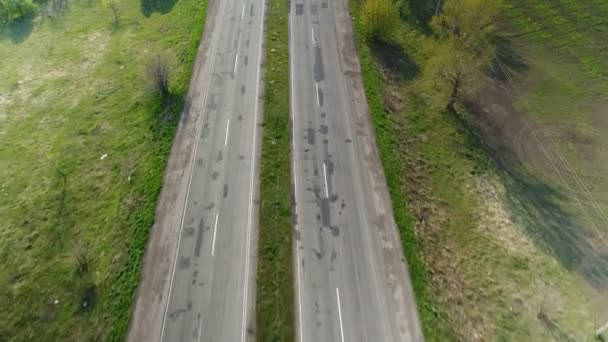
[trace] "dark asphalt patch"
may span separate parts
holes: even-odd
[[[322,89],[320,88],[318,88],[318,96],[319,106],[323,106],[324,102],[324,94]]]
[[[195,257],[199,257],[200,255],[204,229],[204,220],[201,218],[198,228],[197,235],[194,252]]]
[[[315,136],[314,129],[312,128],[308,128],[307,131],[307,141],[309,145],[314,145],[315,141]]]
[[[324,135],[327,135],[328,133],[328,126],[324,125],[320,125],[319,132]]]
[[[329,199],[325,198],[321,198],[320,200],[321,218],[321,222],[323,226],[327,227],[331,227],[330,206],[330,204]]]
[[[315,57],[313,70],[315,81],[318,82],[324,80],[324,67],[322,57],[321,49],[318,45],[315,48]]]

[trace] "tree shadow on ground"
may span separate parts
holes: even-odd
[[[400,0],[400,14],[401,18],[412,25],[425,34],[430,34],[431,32],[430,21],[436,10],[437,1],[429,0]]]
[[[475,144],[486,152],[506,189],[506,202],[510,210],[513,221],[521,225],[524,231],[538,247],[555,258],[566,269],[581,275],[595,288],[602,291],[608,291],[608,251],[598,249],[595,243],[598,239],[579,217],[568,208],[573,202],[566,194],[566,190],[547,179],[547,172],[541,172],[529,166],[529,161],[522,160],[515,149],[515,138],[504,138],[499,135],[515,135],[508,129],[504,129],[502,125],[492,122],[494,113],[486,109],[477,102],[465,102],[466,111],[472,115],[463,125],[468,127],[467,134],[475,140]],[[513,110],[509,114],[509,121],[517,120],[516,115],[524,115]]]
[[[508,79],[508,74],[521,73],[528,71],[528,66],[523,57],[515,50],[511,41],[508,37],[497,35],[493,35],[491,38],[491,43],[495,48],[496,57],[492,60],[491,65],[492,72],[491,76],[501,81],[504,81]]]
[[[34,16],[30,16],[21,19],[17,21],[6,24],[4,27],[0,26],[0,40],[10,39],[14,44],[20,44],[27,40],[33,31],[34,25]]]
[[[411,59],[404,49],[404,48],[396,44],[390,43],[385,43],[375,42],[370,44],[370,48],[380,64],[387,77],[389,77],[399,82],[411,80],[417,76],[420,70],[419,66]]]
[[[151,15],[156,12],[163,14],[170,12],[178,0],[141,0],[141,12],[145,17],[149,17]]]

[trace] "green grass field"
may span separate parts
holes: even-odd
[[[573,203],[569,203],[584,221],[587,213],[590,219],[589,225],[595,235],[602,234],[608,238],[608,220],[603,212],[608,212],[608,182],[605,178],[608,168],[608,154],[604,151],[608,143],[608,136],[604,133],[608,126],[607,112],[608,104],[608,54],[604,37],[608,34],[608,3],[588,0],[583,1],[562,0],[553,2],[531,1],[524,6],[520,1],[512,1],[506,12],[514,28],[523,35],[513,40],[528,68],[528,72],[521,74],[513,72],[516,85],[523,95],[515,99],[517,107],[538,119],[547,134],[558,148],[551,157],[556,160],[557,167],[566,174],[565,181],[561,180],[555,169],[547,171],[549,177],[567,192],[566,182],[572,189],[571,202],[578,198],[587,205],[584,211]],[[574,178],[570,174],[576,174],[581,181]],[[560,151],[567,163],[560,159]],[[591,201],[597,201],[597,208]],[[588,189],[587,194],[581,183]]]
[[[260,195],[260,212],[256,312],[258,341],[294,341],[294,293],[293,280],[291,190],[290,127],[289,86],[288,3],[283,1],[271,0],[267,4],[266,33],[266,64],[264,106],[264,134],[262,148]]]
[[[584,52],[583,45],[599,46],[601,41],[577,41],[576,36],[566,39],[559,35],[549,40],[538,35],[520,35],[530,28],[518,25],[534,6],[545,7],[548,2],[506,1],[498,34],[512,37],[498,50],[503,62],[507,63],[521,97],[502,89],[496,79],[489,78],[473,102],[480,98],[492,128],[498,127],[499,147],[513,149],[513,155],[498,155],[503,149],[488,149],[487,134],[497,131],[479,130],[466,118],[477,118],[464,107],[459,108],[459,115],[436,111],[426,104],[419,81],[434,42],[426,24],[432,15],[434,2],[410,0],[401,3],[402,23],[390,45],[374,45],[358,40],[364,81],[397,220],[409,264],[425,334],[427,341],[470,340],[510,341],[592,340],[595,329],[604,323],[600,303],[606,303],[600,287],[606,267],[601,241],[581,218],[558,177],[547,169],[550,165],[520,119],[505,114],[505,122],[499,121],[501,111],[528,115],[524,109],[532,105],[545,125],[565,131],[560,135],[552,135],[571,163],[592,187],[601,207],[603,182],[598,169],[602,170],[602,140],[598,121],[586,121],[584,112],[590,98],[601,102],[596,112],[605,112],[602,97],[606,86],[603,67],[595,68],[606,60],[605,56]],[[587,148],[595,149],[594,157],[580,153],[581,145],[577,138],[597,137]],[[351,10],[360,34],[359,1],[351,1]],[[554,13],[540,20],[540,12],[531,23],[562,22]],[[591,37],[597,27],[582,32]],[[572,16],[572,8],[562,12]]]
[[[116,22],[107,2],[50,0],[39,16],[3,27],[0,36],[0,215],[0,306],[0,341],[81,341],[122,340],[126,332],[148,231],[153,222],[156,199],[162,184],[162,177],[204,21],[206,0],[116,2],[120,21]],[[171,89],[173,96],[169,103],[164,103],[148,89],[144,66],[156,53],[170,56],[172,67]]]

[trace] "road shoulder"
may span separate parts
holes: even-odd
[[[422,341],[423,339],[413,290],[406,261],[395,221],[387,183],[378,152],[374,128],[363,85],[359,58],[353,34],[353,28],[347,0],[342,0],[333,3],[336,21],[341,63],[349,89],[354,99],[353,107],[355,111],[351,114],[357,130],[360,145],[364,151],[363,160],[364,179],[369,182],[370,188],[375,190],[370,198],[373,198],[372,205],[378,214],[374,219],[378,229],[377,235],[381,239],[384,265],[387,272],[386,279],[391,297],[387,302],[394,304],[395,320],[399,325],[398,330],[403,341]]]
[[[205,25],[193,67],[193,71],[183,111],[168,161],[164,177],[162,190],[157,205],[154,225],[152,226],[144,258],[140,282],[136,295],[135,305],[128,332],[128,341],[150,341],[157,340],[160,336],[164,311],[167,304],[171,271],[176,253],[178,235],[188,183],[188,174],[192,161],[191,156],[195,145],[196,131],[202,120],[203,87],[205,83],[202,79],[204,70],[208,62],[209,57],[211,37],[220,24],[216,19],[219,1],[208,0],[207,11]]]

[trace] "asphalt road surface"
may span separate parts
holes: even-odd
[[[169,283],[163,287],[168,297],[164,301],[158,321],[149,320],[148,327],[157,333],[145,335],[145,324],[133,323],[140,331],[130,333],[131,340],[157,340],[170,342],[187,341],[246,341],[252,338],[255,279],[255,239],[257,228],[257,211],[256,207],[259,147],[259,97],[264,8],[264,0],[223,0],[215,2],[214,13],[209,13],[214,24],[207,26],[208,50],[206,64],[194,74],[197,92],[189,101],[199,101],[189,106],[201,110],[193,142],[193,147],[184,175],[187,180],[172,267],[168,273]]]
[[[393,218],[385,180],[378,157],[373,132],[361,83],[358,59],[354,45],[350,20],[345,0],[292,0],[290,10],[290,34],[292,118],[293,122],[293,172],[296,208],[296,237],[295,241],[297,339],[302,342],[313,341],[422,341],[422,337],[406,264],[401,249]]]

